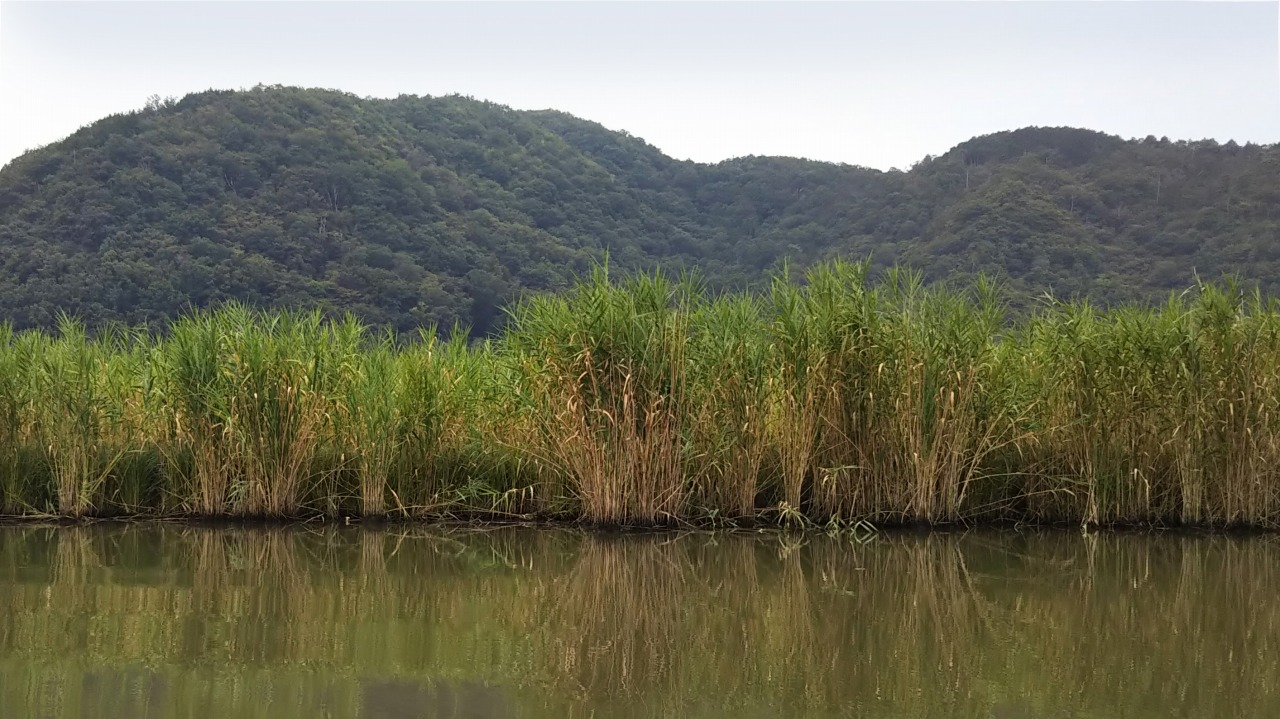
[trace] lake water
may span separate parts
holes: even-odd
[[[773,717],[1222,718],[1280,717],[1280,539],[1215,536],[988,532],[879,536],[865,543],[849,538],[744,533],[607,535],[520,527],[487,531],[347,528],[235,529],[163,525],[0,528],[0,716],[23,718],[204,718]]]

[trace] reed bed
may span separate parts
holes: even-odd
[[[1158,307],[1093,308],[1086,302],[1051,302],[1012,318],[992,282],[961,288],[926,286],[917,274],[896,270],[873,282],[864,263],[835,262],[815,267],[799,282],[779,277],[766,293],[709,297],[695,281],[653,274],[614,279],[602,268],[565,294],[534,297],[514,307],[504,335],[479,341],[441,340],[433,330],[403,338],[316,313],[263,312],[236,305],[190,313],[158,336],[117,328],[92,334],[68,318],[52,333],[0,331],[0,515],[421,518],[439,516],[574,520],[613,525],[748,522],[835,526],[999,520],[1097,524],[1138,523],[1275,527],[1280,520],[1280,308],[1229,283],[1201,285]]]

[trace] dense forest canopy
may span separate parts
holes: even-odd
[[[400,329],[460,323],[486,333],[502,320],[502,307],[521,292],[559,289],[604,257],[616,268],[696,269],[712,289],[752,287],[787,263],[797,270],[836,256],[871,259],[874,268],[906,263],[934,282],[986,273],[1004,278],[1017,302],[1046,292],[1087,295],[1097,302],[1156,301],[1202,277],[1234,274],[1280,294],[1280,147],[1148,138],[1133,141],[1075,128],[1030,128],[978,137],[900,173],[780,157],[746,157],[710,165],[672,159],[638,138],[556,111],[528,112],[458,96],[367,99],[333,91],[261,86],[249,91],[207,91],[102,120],[57,143],[26,153],[0,172],[0,315],[19,327],[50,327],[65,309],[93,326],[112,321],[159,326],[186,308],[235,299],[261,306],[351,310],[368,322]]]

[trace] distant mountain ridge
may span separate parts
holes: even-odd
[[[501,321],[501,306],[523,291],[555,290],[606,256],[615,268],[698,268],[711,288],[754,287],[788,260],[797,269],[829,257],[871,258],[876,268],[901,263],[920,269],[929,280],[964,280],[984,271],[1005,278],[1015,296],[1085,294],[1101,303],[1156,300],[1200,277],[1232,273],[1280,295],[1280,147],[1123,138],[1072,128],[1029,128],[977,137],[902,173],[788,158],[746,157],[710,165],[674,160],[640,139],[557,111],[520,111],[459,96],[364,99],[334,91],[261,86],[251,91],[207,91],[99,121],[64,140],[21,156],[0,171],[0,316],[20,327],[49,326],[63,309],[94,325],[114,321],[158,326],[183,309],[236,299],[257,305],[350,309],[369,322],[401,329],[462,323],[484,333]]]

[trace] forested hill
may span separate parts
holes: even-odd
[[[1280,294],[1280,147],[1207,142],[1131,141],[1084,130],[1031,128],[977,138],[901,173],[785,158],[750,157],[709,165],[674,160],[637,138],[559,112],[525,112],[460,97],[367,99],[330,91],[259,87],[243,92],[209,91],[102,120],[55,144],[25,154],[0,171],[0,313],[19,327],[50,325],[63,308],[95,325],[111,320],[158,325],[186,307],[237,298],[258,305],[351,309],[370,322],[405,329],[432,323],[492,328],[503,304],[521,291],[559,288],[607,254],[613,267],[698,268],[712,287],[742,287],[758,283],[787,259],[796,267],[836,255],[917,267],[931,280],[965,278],[983,270],[1005,277],[1015,295],[1086,293],[1097,301],[1156,300],[1201,278],[1234,272]]]

